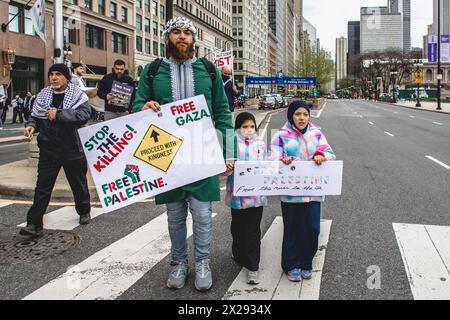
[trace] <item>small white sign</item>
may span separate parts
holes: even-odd
[[[319,166],[312,161],[295,161],[291,165],[287,166],[280,161],[272,161],[250,162],[239,161],[235,163],[234,180],[234,196],[312,196],[341,195],[342,191],[343,161],[328,161]]]
[[[227,51],[223,52],[219,52],[215,53],[214,59],[213,63],[217,66],[217,68],[221,69],[226,66],[231,66],[232,69],[233,67],[233,55],[232,51]]]

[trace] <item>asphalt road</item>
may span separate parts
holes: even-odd
[[[322,208],[322,219],[333,220],[324,263],[320,289],[320,299],[330,300],[343,299],[384,299],[393,300],[414,299],[392,223],[450,226],[450,188],[449,169],[427,157],[450,165],[450,116],[361,101],[340,101],[329,101],[320,118],[311,121],[320,126],[339,159],[344,161],[343,195],[335,197],[328,197]],[[91,225],[73,229],[81,238],[80,244],[62,255],[31,263],[8,265],[0,265],[0,299],[22,299],[67,271],[69,267],[77,264],[157,218],[165,212],[165,208],[151,203],[140,203],[118,211],[96,217]],[[241,271],[231,258],[230,212],[223,203],[214,203],[214,234],[211,265],[214,278],[214,288],[206,293],[198,293],[194,288],[192,274],[184,290],[174,291],[165,288],[170,262],[167,255],[124,291],[118,294],[117,299],[188,299],[198,300],[221,299]],[[0,209],[0,227],[11,227],[24,222],[28,204],[12,204]],[[280,202],[273,198],[265,209],[261,229],[264,236],[280,212]],[[267,132],[280,128],[285,121],[286,111],[273,115],[267,126]],[[379,285],[375,288],[368,286],[368,279],[372,274],[370,270],[379,270]],[[5,162],[5,155],[2,151],[0,160]],[[50,206],[49,212],[59,208]],[[132,277],[134,270],[127,270]]]

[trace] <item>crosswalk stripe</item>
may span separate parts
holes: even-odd
[[[167,214],[166,212],[130,234],[89,257],[60,276],[24,298],[26,300],[95,300],[99,299],[104,300],[115,299],[121,295],[170,253],[170,239],[168,231]],[[189,238],[192,234],[192,219],[190,215],[187,220]]]
[[[224,297],[225,300],[319,300],[322,271],[325,259],[326,247],[328,242],[332,220],[321,220],[321,233],[319,239],[319,250],[313,261],[313,278],[310,280],[304,280],[299,283],[294,283],[289,281],[281,268],[281,256],[283,225],[282,217],[277,217],[262,240],[261,249],[260,276],[260,284],[255,286],[249,286],[246,282],[246,270],[242,270],[230,287]]]
[[[10,205],[13,203],[5,202],[0,202],[0,208],[2,208]]]
[[[72,230],[79,226],[79,216],[76,211],[74,207],[64,207],[57,210],[44,215],[44,228],[54,230],[65,230],[67,231]],[[91,208],[91,219],[96,218],[104,213],[103,209],[99,208]],[[26,227],[26,222],[17,226],[20,227]]]
[[[419,300],[450,300],[450,227],[446,226],[434,226],[403,224],[393,224],[393,226],[404,264],[414,299]]]

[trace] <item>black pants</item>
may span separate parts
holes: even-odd
[[[62,161],[48,156],[41,150],[38,166],[38,175],[33,204],[28,212],[27,219],[27,223],[39,226],[43,226],[43,217],[46,212],[57,177],[62,166],[74,196],[76,210],[79,215],[90,213],[90,196],[87,181],[87,163],[85,158],[67,161]]]
[[[16,108],[13,109],[13,116],[12,123],[16,123],[17,117],[18,116],[19,116],[19,120],[21,124],[22,123],[24,122],[23,117],[23,110],[18,110],[17,106]]]
[[[305,270],[312,270],[312,261],[318,249],[318,242],[320,231],[320,214],[321,202],[312,202],[310,203],[282,203],[282,210],[284,227],[282,251],[282,268],[286,273],[294,268],[299,268]]]
[[[240,210],[232,209],[232,216],[231,231],[233,239],[232,250],[235,261],[240,265],[251,271],[259,271],[261,240],[261,233],[260,224],[262,219],[263,207],[253,208]]]

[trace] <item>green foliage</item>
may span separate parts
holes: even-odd
[[[316,77],[319,85],[325,86],[331,82],[334,76],[334,64],[330,57],[329,53],[322,49],[318,52],[315,48],[313,49],[308,49],[300,54],[295,65],[294,76],[299,77]]]

